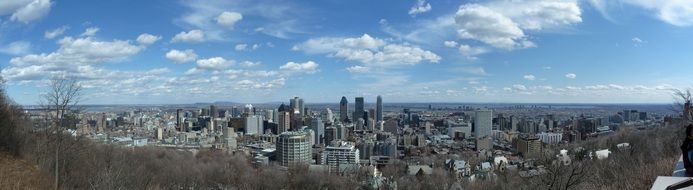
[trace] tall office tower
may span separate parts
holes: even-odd
[[[356,143],[358,143],[356,146],[360,153],[359,152],[360,159],[364,159],[365,160],[370,158],[370,156],[373,156],[373,152],[375,145],[375,141],[374,143],[373,139],[361,139]]]
[[[231,117],[235,117],[233,118],[239,117],[240,113],[240,111],[238,107],[234,106],[233,106],[231,110]]]
[[[321,119],[326,123],[332,123],[334,121],[334,117],[331,109],[329,108],[327,108],[321,112]]]
[[[481,109],[475,111],[474,125],[475,127],[475,137],[478,139],[489,136],[491,136],[492,122],[492,111],[487,109]]]
[[[294,97],[293,99],[290,99],[290,106],[293,110],[295,114],[298,113],[297,115],[302,118],[304,110],[303,99],[302,99],[298,97]]]
[[[289,100],[290,105],[289,103],[289,105],[292,110],[297,110],[298,108],[298,97],[295,97]]]
[[[363,118],[357,118],[359,119],[355,120],[354,127],[355,130],[364,130],[364,125],[365,127],[366,123]]]
[[[308,114],[304,106],[304,102],[302,98],[299,98],[298,101],[298,108],[300,111],[299,115],[300,117],[301,118],[302,118]]]
[[[378,122],[383,121],[383,107],[382,98],[379,94],[377,97],[376,106],[376,116],[375,120]]]
[[[340,122],[344,122],[348,120],[348,112],[349,114],[348,107],[348,102],[346,98],[346,97],[343,96],[341,99],[340,104]]]
[[[519,118],[518,118],[515,116],[510,116],[511,133],[512,132],[517,132],[517,127],[519,122]]]
[[[275,114],[275,110],[271,109],[267,109],[266,111],[265,109],[265,117],[268,122],[276,123],[276,118],[273,116],[277,115]]]
[[[630,110],[624,110],[622,113],[624,120],[625,121],[630,121]]]
[[[364,109],[364,98],[362,97],[356,97],[355,100],[355,108],[353,114],[352,120],[356,122],[359,118],[363,118],[365,110]],[[366,120],[365,118],[364,120]]]
[[[184,118],[183,114],[184,114],[182,109],[177,109],[176,112],[176,129],[179,131],[183,131],[183,122]]]
[[[277,124],[278,126],[277,133],[280,134],[289,130],[290,129],[291,121],[291,117],[289,112],[283,111],[281,112],[279,112],[278,117]]]
[[[277,160],[281,166],[289,166],[303,164],[310,164],[312,157],[312,149],[310,136],[308,132],[302,131],[293,131],[291,132],[285,132],[280,134],[276,143],[276,148]]]
[[[161,127],[157,127],[157,140],[163,140],[163,128]]]
[[[252,115],[245,118],[246,122],[245,128],[246,130],[246,134],[262,134],[263,132],[264,125],[263,124],[263,118],[262,116]]]
[[[246,104],[244,107],[244,115],[254,115],[254,109],[252,105],[253,104]]]
[[[321,160],[320,164],[327,165],[330,173],[339,173],[340,167],[351,165],[357,165],[359,162],[359,151],[355,147],[354,142],[342,141],[335,141],[330,145],[326,147],[321,156]]]
[[[324,138],[325,144],[329,144],[333,141],[337,140],[337,128],[333,126],[330,126],[325,128],[325,134]]]
[[[338,124],[336,127],[336,133],[335,140],[342,140],[347,138],[348,132],[346,126],[342,124]]]
[[[365,128],[367,128],[365,129],[371,131],[375,130],[375,127],[376,123],[373,118],[369,118],[367,122],[366,122],[367,124]]]
[[[323,123],[321,119],[319,118],[313,118],[312,121],[311,125],[311,129],[313,130],[315,135],[314,138],[314,143],[315,145],[319,145],[324,144],[324,137],[325,131],[324,133],[325,128]]]
[[[203,108],[201,110],[201,116],[210,116],[209,111],[209,109]]]
[[[101,113],[101,117],[99,121],[101,121],[99,127],[99,129],[96,129],[100,132],[103,132],[107,127],[107,120],[106,115],[105,113]],[[178,115],[177,116],[178,118]]]
[[[213,118],[217,118],[219,114],[216,106],[214,105],[210,105],[210,116],[213,120]]]
[[[376,109],[369,109],[367,114],[365,115],[367,115],[365,119],[364,117],[365,120],[371,119],[375,120],[377,116],[376,111]]]

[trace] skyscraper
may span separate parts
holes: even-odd
[[[291,119],[290,116],[289,112],[283,111],[281,112],[279,112],[277,122],[278,126],[277,133],[280,134],[289,130],[290,128]]]
[[[184,118],[183,114],[184,114],[182,109],[177,109],[176,112],[176,127],[178,130],[179,131],[184,131],[182,130],[183,128],[183,122]]]
[[[300,118],[302,118],[307,114],[305,110],[304,104],[304,100],[301,98],[299,98],[298,101],[298,108],[300,112],[299,113]]]
[[[266,111],[265,109],[265,117],[268,122],[271,122],[276,123],[277,118],[275,117],[276,115],[275,110],[271,109],[267,109]]]
[[[283,166],[287,166],[303,164],[310,164],[312,155],[312,149],[310,136],[308,132],[300,131],[294,131],[290,132],[285,132],[280,134],[276,144],[277,161]]]
[[[334,117],[331,109],[329,108],[327,108],[321,112],[321,119],[326,123],[332,123],[334,119]]]
[[[311,129],[313,130],[315,135],[314,140],[315,145],[325,144],[324,143],[324,137],[325,131],[324,133],[325,128],[323,123],[321,119],[319,118],[313,118],[311,125]]]
[[[294,113],[298,113],[299,116],[303,116],[304,108],[303,101],[304,100],[298,97],[294,97],[293,99],[290,99],[290,107],[293,109]]]
[[[492,125],[492,111],[487,109],[480,109],[475,111],[475,116],[474,121],[475,131],[474,133],[476,138],[478,139],[489,136],[491,135]]]
[[[378,95],[377,97],[376,106],[376,116],[375,120],[378,122],[383,121],[383,108],[382,97]]]
[[[341,99],[340,104],[340,122],[345,122],[348,118],[348,112],[349,114],[348,107],[348,102],[346,98],[346,97],[343,96]]]
[[[355,111],[354,109],[352,120],[355,121],[360,118],[363,118],[366,120],[367,118],[364,118],[364,99],[363,97],[356,97],[355,100]]]
[[[263,123],[264,118],[261,116],[256,115],[253,115],[246,117],[246,126],[245,124],[246,130],[246,134],[262,134],[264,126]]]
[[[217,118],[219,114],[216,106],[214,105],[210,105],[210,116],[212,119],[213,120],[215,118]]]

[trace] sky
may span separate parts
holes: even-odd
[[[294,96],[302,97],[308,103],[336,103],[343,97],[363,96],[370,103],[379,95],[387,102],[600,103],[672,103],[671,90],[693,87],[693,0],[661,0],[491,0],[487,1],[429,0],[359,0],[287,1],[239,0],[229,1],[207,0],[150,0],[88,1],[66,0],[15,0],[0,2],[0,70],[9,97],[20,104],[36,104],[51,78],[64,77],[77,79],[84,88],[85,104],[171,104],[224,101],[248,103],[283,102]]]

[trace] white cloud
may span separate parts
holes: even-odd
[[[129,40],[98,41],[90,37],[79,38],[65,37],[58,41],[59,48],[55,51],[50,53],[32,54],[19,57],[15,57],[10,60],[10,65],[2,70],[2,74],[4,78],[14,82],[25,81],[34,81],[57,75],[69,76],[83,78],[101,78],[106,77],[107,72],[106,70],[92,66],[109,62],[116,62],[124,60],[131,56],[140,52],[145,47],[132,44]]]
[[[32,21],[37,20],[45,16],[49,13],[53,3],[51,0],[13,0],[7,1],[0,2],[0,16],[11,14],[10,20],[19,22],[28,23]]]
[[[570,79],[574,79],[578,76],[577,75],[573,73],[569,73],[565,75],[566,78]]]
[[[196,67],[189,69],[185,72],[184,71],[184,75],[196,75],[204,72],[205,71]]]
[[[238,24],[242,19],[246,17],[261,21],[254,23],[254,28],[262,28],[256,32],[283,39],[291,38],[293,34],[306,33],[304,29],[312,25],[305,24],[305,20],[311,20],[315,17],[310,17],[311,10],[296,6],[297,3],[286,1],[265,1],[243,0],[226,1],[210,0],[196,0],[194,1],[180,1],[179,3],[188,10],[182,13],[180,17],[173,20],[178,24],[182,25],[188,28],[195,28],[205,31],[205,40],[220,41],[228,40],[229,31],[230,27]],[[237,15],[229,10],[237,11]],[[223,13],[228,11],[228,15]]]
[[[224,11],[216,18],[217,24],[218,24],[227,28],[232,29],[237,22],[243,19],[243,15],[237,12],[230,12]]]
[[[455,18],[457,25],[459,26],[458,35],[461,39],[472,39],[477,40],[497,48],[508,49],[520,48],[525,47],[523,42],[528,42],[522,29],[508,17],[487,7],[476,4],[462,5],[457,12]]]
[[[262,63],[259,62],[245,61],[244,61],[240,63],[241,66],[246,67],[253,67],[258,66]]]
[[[671,0],[667,1],[653,0],[619,0],[617,1],[623,4],[627,4],[639,7],[653,12],[657,18],[669,24],[682,27],[689,26],[693,25],[693,1],[685,0]]]
[[[468,45],[462,44],[460,44],[458,49],[461,54],[467,56],[468,58],[475,59],[477,55],[483,54],[489,51],[485,48],[481,47],[473,47]]]
[[[284,78],[279,78],[277,79],[265,82],[261,82],[250,80],[247,79],[236,82],[236,88],[243,89],[269,89],[281,87],[285,85],[286,79]]]
[[[151,34],[145,33],[144,33],[140,35],[136,39],[138,43],[144,45],[150,45],[163,38],[160,36],[156,36]]]
[[[448,40],[455,35],[458,39],[458,43],[474,44],[478,46],[485,45],[506,50],[529,48],[536,47],[535,43],[531,41],[533,33],[559,32],[576,24],[582,22],[581,13],[578,0],[562,0],[558,1],[544,0],[514,0],[510,1],[496,0],[494,1],[474,1],[480,3],[468,3],[460,6],[456,13],[443,15],[430,19],[423,19],[404,23],[398,26],[392,26],[385,22],[381,22],[381,27],[383,31],[393,36],[410,41],[432,45],[439,42]],[[468,41],[477,41],[483,44],[476,44]],[[397,27],[404,30],[400,32]]]
[[[458,67],[460,68],[455,68],[451,69],[451,71],[465,73],[470,74],[483,76],[487,76],[489,75],[485,70],[484,68],[480,67]]]
[[[347,71],[351,73],[367,73],[371,70],[367,67],[365,67],[356,65],[354,66],[353,66],[346,68]]]
[[[24,41],[16,41],[1,47],[0,48],[0,52],[3,53],[13,55],[17,55],[26,54],[30,52],[31,50],[31,43]]]
[[[644,41],[637,37],[635,37],[630,40],[636,43],[643,43]]]
[[[61,35],[70,27],[66,26],[62,26],[53,30],[45,31],[44,36],[44,38],[48,39],[52,39]]]
[[[626,87],[620,85],[612,84],[607,85],[611,88],[621,90],[626,89]]]
[[[523,85],[519,84],[514,84],[512,88],[515,90],[523,91],[527,90],[527,87]]]
[[[101,29],[97,27],[89,27],[91,28],[87,28],[81,35],[82,36],[93,36]]]
[[[456,48],[458,45],[459,44],[455,41],[445,41],[444,44],[446,47],[452,48]]]
[[[192,49],[180,50],[173,49],[166,53],[165,57],[170,60],[176,63],[184,63],[193,61],[197,59],[198,55]]]
[[[343,58],[349,61],[355,61],[374,66],[414,65],[422,62],[437,63],[442,58],[434,53],[406,43],[402,44],[397,44],[389,43],[384,40],[372,37],[365,33],[363,36],[355,38],[333,38],[327,37],[310,39],[292,48],[294,50],[300,50],[310,54],[321,54],[325,53],[332,57],[336,57]]]
[[[410,8],[408,14],[414,16],[414,15],[423,13],[428,12],[432,9],[432,6],[424,0],[418,0],[416,4]]]
[[[58,41],[60,48],[55,52],[48,54],[33,54],[21,57],[16,57],[10,60],[10,63],[14,65],[39,65],[47,63],[66,64],[93,64],[121,60],[135,54],[139,53],[143,48],[132,44],[128,41],[117,40],[109,41],[97,41],[90,37],[79,38],[66,37]]]
[[[521,28],[527,30],[539,30],[567,26],[582,22],[581,13],[582,13],[577,0],[563,0],[559,1],[543,0],[527,0],[521,1],[502,1],[488,5],[495,10],[500,12],[511,19]]]
[[[205,41],[205,35],[203,31],[199,30],[191,30],[187,32],[183,31],[177,34],[172,38],[171,42],[175,43],[178,42],[185,42],[196,43]]]
[[[620,11],[624,9],[624,5],[628,5],[646,10],[656,18],[664,22],[675,26],[684,27],[693,25],[693,1],[685,0],[669,0],[665,1],[655,0],[590,0],[589,2],[591,6],[598,10],[601,15],[607,20],[614,21],[614,20],[610,15],[610,10],[615,10]]]
[[[246,49],[248,45],[249,44],[237,44],[234,49],[237,51],[242,51],[246,50]]]
[[[231,66],[236,61],[231,60],[227,60],[221,57],[211,57],[213,58],[203,59],[197,60],[197,67],[201,69],[214,70],[220,70],[225,69]]]
[[[288,62],[285,64],[279,67],[279,69],[288,71],[292,72],[296,72],[312,74],[318,72],[319,70],[317,69],[319,65],[316,63],[312,61],[307,61],[309,62],[302,63]]]
[[[531,75],[524,75],[523,77],[524,79],[532,81],[536,79],[536,77],[535,76],[530,74]]]

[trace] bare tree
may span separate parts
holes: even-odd
[[[693,109],[689,109],[691,108],[691,103],[693,99],[693,89],[688,88],[690,89],[688,89],[683,90],[677,89],[673,89],[674,103],[672,106],[673,111],[678,113],[682,113],[683,124],[686,125],[684,124],[690,123],[693,118]]]
[[[55,147],[55,175],[54,188],[59,189],[59,156],[63,141],[64,132],[68,127],[66,117],[71,114],[82,99],[82,95],[83,89],[77,80],[71,78],[61,77],[55,77],[50,80],[49,87],[46,92],[40,95],[40,104],[42,108],[48,112],[48,117],[50,118],[51,124],[50,128],[46,131],[54,137],[49,143],[53,143]]]

